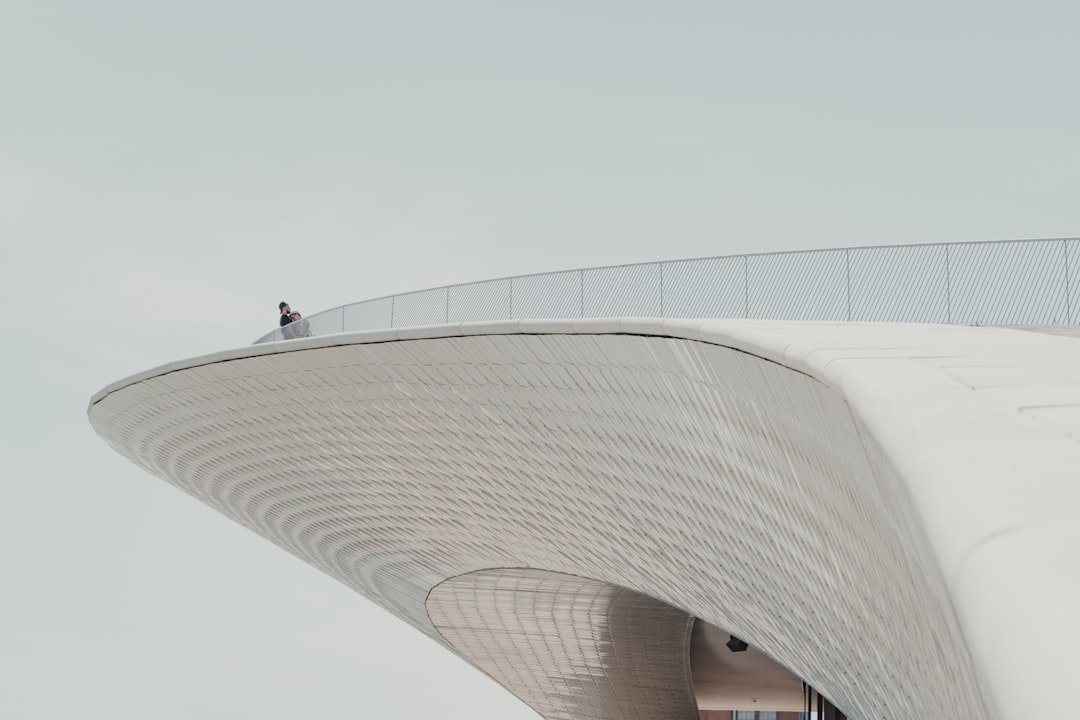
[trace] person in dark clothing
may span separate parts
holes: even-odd
[[[280,317],[280,326],[284,327],[294,321],[293,314],[289,305],[287,302],[282,301],[279,305]]]
[[[298,311],[293,311],[287,302],[282,301],[279,305],[280,317],[280,325],[282,328],[282,335],[284,339],[293,339],[311,336],[311,331],[307,321],[302,319],[301,315]]]

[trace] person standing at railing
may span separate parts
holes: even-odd
[[[295,321],[293,317],[294,313],[287,302],[283,301],[279,303],[280,319],[280,326],[283,327]],[[295,313],[298,317],[300,313]]]
[[[282,328],[282,334],[285,339],[292,339],[300,337],[309,337],[311,333],[306,321],[301,322],[302,318],[301,314],[297,311],[293,311],[287,302],[282,301],[279,305],[280,317],[280,325]]]

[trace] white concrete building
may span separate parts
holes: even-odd
[[[267,343],[170,364],[115,383],[93,397],[88,414],[96,431],[122,455],[352,587],[475,664],[547,718],[694,718],[701,710],[797,710],[805,706],[804,680],[850,719],[887,720],[916,717],[992,718],[1051,717],[1070,707],[1080,609],[1080,338],[1068,332],[920,324],[611,318],[575,320],[516,320],[336,334]],[[750,647],[733,653],[724,644],[735,635]]]

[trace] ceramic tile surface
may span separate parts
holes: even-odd
[[[924,716],[926,708],[945,708],[950,718],[999,718],[986,683],[1005,667],[983,659],[985,633],[963,592],[980,576],[975,545],[943,540],[931,496],[941,484],[919,485],[921,453],[895,450],[919,439],[886,429],[908,417],[873,373],[918,365],[906,357],[936,346],[935,331],[912,335],[870,328],[875,357],[865,361],[849,328],[738,322],[622,325],[657,335],[574,332],[537,321],[525,335],[506,327],[415,332],[408,341],[360,335],[224,354],[143,374],[102,391],[90,409],[91,423],[107,442],[134,462],[340,580],[483,668],[510,667],[498,680],[550,718],[685,717],[685,694],[643,691],[630,707],[614,701],[637,670],[617,662],[609,676],[611,685],[576,694],[572,713],[564,701],[589,635],[574,636],[578,621],[610,635],[599,614],[564,612],[567,647],[533,651],[506,639],[528,616],[512,616],[482,630],[474,622],[493,598],[506,597],[508,607],[558,601],[563,575],[581,579],[575,592],[616,604],[620,589],[730,630],[808,681],[853,718],[886,720]],[[977,352],[989,339],[940,336],[950,352]],[[503,631],[492,646],[476,642],[476,633]],[[916,370],[950,382],[942,369],[919,364]],[[981,516],[971,519],[971,538],[982,532]],[[849,347],[823,357],[812,348]],[[677,616],[667,641],[679,640]]]

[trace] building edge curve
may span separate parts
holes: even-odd
[[[1062,637],[1075,637],[1076,624],[1059,611],[1078,596],[1076,585],[1055,566],[1042,572],[1057,573],[1058,599],[1049,616],[1063,622],[1064,634],[1030,633],[1045,660],[1036,672],[1029,659],[1018,673],[1015,659],[1001,652],[1001,639],[1023,614],[1015,593],[987,594],[989,578],[997,561],[1009,560],[1013,569],[1033,582],[1045,581],[1016,548],[1045,541],[1048,531],[1066,558],[1075,547],[1076,522],[1063,509],[1076,493],[1068,481],[1079,457],[1076,439],[1058,426],[1032,424],[1018,412],[1023,400],[986,397],[959,380],[949,367],[979,367],[991,375],[1022,365],[1034,371],[1078,361],[1076,340],[1003,329],[926,326],[707,320],[615,320],[525,321],[468,324],[324,337],[240,349],[164,366],[111,385],[94,396],[89,411],[94,428],[123,454],[132,455],[132,448],[109,436],[107,400],[152,381],[167,393],[180,393],[210,379],[205,368],[237,361],[268,366],[267,373],[307,372],[303,354],[336,348],[484,337],[585,337],[622,336],[694,342],[741,353],[819,382],[832,392],[876,446],[871,449],[900,479],[927,545],[914,553],[928,552],[945,592],[944,622],[955,612],[962,663],[969,653],[990,716],[1010,717],[1013,710],[1042,708],[1046,679],[1063,673]],[[1037,466],[1037,494],[1032,498],[1031,475],[1013,470],[1018,462]],[[956,510],[974,497],[980,499],[973,517],[956,517]],[[835,698],[847,695],[838,687]]]

